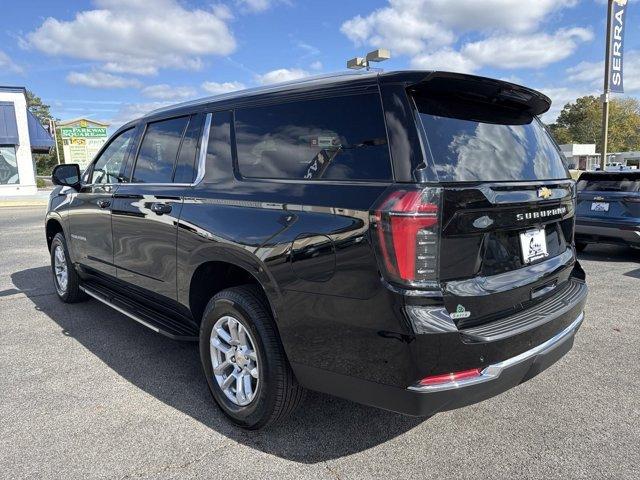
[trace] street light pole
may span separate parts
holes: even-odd
[[[609,81],[611,38],[611,19],[613,8],[613,4],[614,0],[608,0],[607,20],[605,57],[604,78],[604,82],[602,100],[603,105],[602,118],[602,127],[600,168],[603,172],[605,170],[608,138],[609,101],[610,88]]]

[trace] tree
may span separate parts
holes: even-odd
[[[602,106],[598,98],[591,96],[579,97],[575,102],[566,104],[554,124],[548,126],[558,144],[575,143],[596,143],[596,151],[601,152],[601,134]],[[640,150],[640,102],[634,98],[617,98],[610,101],[608,144],[608,152],[635,150]]]
[[[26,90],[26,94],[27,108],[38,120],[47,129],[49,125],[49,120],[53,118],[50,111],[50,106],[44,103],[41,98],[29,90]],[[57,164],[57,157],[55,151],[49,154],[37,154],[33,156],[36,163],[37,175],[49,175],[54,166]],[[61,148],[60,142],[58,142],[58,148]]]
[[[41,98],[29,90],[26,90],[26,95],[27,107],[30,112],[38,119],[43,126],[47,126],[49,121],[52,117],[50,111],[50,106],[44,103]]]

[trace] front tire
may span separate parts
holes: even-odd
[[[64,303],[75,303],[83,300],[87,297],[80,289],[80,279],[70,259],[65,237],[62,233],[57,233],[54,237],[51,244],[50,251],[54,285],[58,296]]]
[[[200,355],[207,382],[212,396],[225,415],[235,424],[248,429],[259,429],[278,422],[292,413],[302,400],[304,389],[297,383],[287,359],[269,308],[260,288],[252,284],[223,290],[212,298],[205,309],[200,327]]]

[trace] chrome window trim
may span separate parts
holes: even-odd
[[[210,131],[212,119],[212,113],[207,113],[204,124],[199,153],[198,164],[198,172],[195,179],[191,185],[194,186],[200,183],[204,179],[206,162],[207,152],[209,140]]]
[[[198,162],[197,173],[196,177],[192,183],[175,183],[171,182],[155,183],[126,182],[114,183],[85,184],[84,187],[103,186],[166,186],[189,187],[193,187],[200,183],[204,178],[205,172],[207,151],[208,147],[210,130],[212,119],[212,113],[207,113],[205,119],[197,162]]]
[[[518,355],[497,363],[489,365],[482,370],[479,376],[469,378],[456,381],[455,380],[444,383],[432,385],[420,385],[418,384],[408,387],[408,390],[424,393],[430,393],[442,391],[452,390],[478,384],[497,379],[501,375],[504,370],[531,359],[547,350],[554,348],[576,332],[585,317],[583,311],[571,324],[551,338],[539,345]]]

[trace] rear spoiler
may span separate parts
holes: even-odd
[[[428,74],[418,82],[408,85],[408,91],[412,94],[440,99],[446,98],[463,102],[470,102],[496,106],[530,115],[540,115],[548,111],[551,105],[551,100],[545,95],[535,90],[508,82],[485,77],[449,72],[435,71]]]

